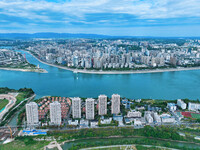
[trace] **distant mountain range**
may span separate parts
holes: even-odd
[[[35,33],[31,34],[27,33],[0,33],[0,37],[1,39],[6,38],[111,38],[115,36],[112,36],[103,35],[93,34],[81,34],[77,33],[79,34],[67,33],[57,33],[46,32],[42,33]]]
[[[182,38],[180,37],[159,37],[143,36],[111,36],[107,35],[93,34],[73,33],[60,33],[46,32],[43,32],[39,33],[0,33],[0,39],[21,39],[38,38],[174,38]],[[192,38],[193,37],[189,37],[187,38]],[[193,38],[197,38],[199,37],[195,37]],[[184,37],[186,38],[188,37]]]

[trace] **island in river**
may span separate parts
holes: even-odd
[[[26,55],[22,55],[21,53],[7,49],[0,49],[0,69],[6,70],[19,71],[34,72],[47,73],[47,71],[39,67],[39,65],[37,66],[28,62],[26,58]]]
[[[5,70],[19,71],[28,72],[33,72],[44,73],[48,73],[45,69],[39,68],[34,67],[36,68],[18,68],[4,67],[0,67],[0,69]]]

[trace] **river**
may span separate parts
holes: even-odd
[[[40,62],[30,54],[24,51],[18,51],[24,54],[25,52],[28,61],[33,64],[38,65],[48,71],[48,73],[23,72],[17,71],[0,70],[0,87],[7,87],[17,89],[24,87],[32,88],[37,95],[36,99],[37,98],[48,95],[57,96],[76,97],[74,96],[85,97],[96,97],[101,94],[105,94],[110,97],[114,93],[119,93],[122,97],[133,98],[143,98],[164,99],[168,99],[187,98],[196,100],[200,98],[200,70],[181,71],[175,72],[154,73],[118,75],[109,75],[87,74],[77,73],[79,74],[74,74],[73,72],[61,69],[44,64]]]

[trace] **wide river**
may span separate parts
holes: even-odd
[[[74,74],[73,72],[61,69],[44,64],[40,62],[32,56],[26,52],[22,51],[19,52],[26,53],[26,57],[29,62],[36,65],[40,64],[40,67],[46,69],[49,73],[42,73],[26,72],[14,71],[0,70],[0,87],[6,87],[18,89],[24,87],[32,88],[35,92],[37,94],[37,98],[48,95],[57,96],[66,96],[73,97],[77,96],[82,97],[96,97],[101,94],[105,94],[110,97],[114,93],[119,93],[122,97],[133,98],[143,98],[164,99],[168,99],[187,98],[196,100],[200,98],[200,70],[188,71],[171,72],[157,73],[133,74],[123,75],[109,75],[87,74],[80,74],[82,73]]]

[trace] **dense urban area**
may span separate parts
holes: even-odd
[[[15,49],[19,49],[26,50],[30,52],[38,58],[44,62],[51,64],[63,66],[70,68],[84,69],[89,70],[116,70],[120,71],[127,70],[153,69],[158,68],[192,67],[199,66],[200,62],[200,40],[196,39],[152,39],[145,39],[134,38],[130,39],[48,39],[20,40],[11,40],[7,41],[1,40],[0,45],[5,46],[11,45]]]
[[[31,142],[34,147],[36,143],[40,143],[39,148],[45,147],[45,149],[57,147],[58,149],[64,146],[65,147],[65,141],[76,139],[93,138],[100,138],[112,137],[110,143],[100,142],[94,145],[88,143],[83,145],[78,142],[72,146],[71,144],[70,149],[77,149],[95,146],[124,144],[121,142],[125,140],[125,144],[131,144],[133,142],[139,145],[147,144],[151,145],[152,139],[155,143],[156,140],[169,139],[168,145],[164,144],[165,145],[153,144],[159,146],[181,148],[176,145],[172,145],[170,142],[174,140],[184,141],[198,145],[200,137],[199,133],[195,131],[199,131],[200,113],[199,114],[200,104],[199,100],[190,100],[186,99],[170,100],[137,99],[124,98],[117,94],[113,94],[110,98],[105,95],[99,95],[98,98],[63,97],[51,96],[47,96],[33,101],[34,93],[31,89],[26,89],[14,90],[6,88],[1,88],[0,99],[8,101],[10,103],[0,103],[2,105],[0,113],[1,118],[0,137],[2,141],[7,142],[13,141],[17,143],[24,142],[25,147],[31,144]],[[17,113],[18,117],[17,127],[12,127],[6,125],[12,117]],[[143,141],[131,139],[138,136],[140,138],[147,137],[147,140]],[[2,145],[2,148],[12,148],[11,143]],[[113,139],[116,136],[120,136],[121,140]],[[127,138],[131,138],[127,141],[121,137]],[[56,142],[51,142],[48,146],[48,142],[56,140]],[[59,142],[64,142],[63,144],[56,143]],[[152,137],[149,140],[148,137]],[[140,149],[146,149],[144,147]]]
[[[159,99],[135,99],[122,96],[116,93],[109,95],[102,94],[97,97],[82,97],[82,95],[77,95],[78,97],[45,96],[35,99],[36,94],[31,88],[11,89],[2,87],[0,90],[0,149],[5,150],[10,149],[15,150],[22,149],[43,149],[48,150],[53,149],[66,150],[89,149],[92,147],[95,149],[136,149],[141,150],[150,149],[166,149],[170,148],[188,150],[199,149],[200,141],[200,103],[199,99],[195,100],[183,99],[169,100]],[[44,72],[48,72],[41,68],[28,62],[25,54],[21,54],[20,51],[26,51],[42,62],[57,67],[63,67],[72,71],[83,70],[86,72],[94,70],[100,72],[112,71],[117,72],[143,70],[149,70],[189,68],[200,68],[200,40],[194,39],[178,39],[130,38],[88,39],[84,38],[64,39],[47,39],[37,38],[35,39],[24,39],[0,40],[0,69],[21,71]],[[14,120],[16,120],[16,126],[9,125]]]
[[[51,40],[49,41],[35,42],[25,49],[30,51],[43,61],[53,64],[63,65],[68,67],[84,69],[99,69],[103,70],[116,69],[139,69],[161,67],[170,67],[181,66],[185,67],[190,66],[198,66],[200,62],[200,40],[183,40],[171,41],[165,40],[161,41],[153,40],[140,40],[118,39],[113,40],[83,39],[77,39],[71,40],[65,40],[57,41]]]

